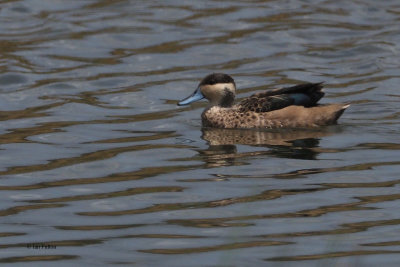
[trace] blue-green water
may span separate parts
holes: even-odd
[[[108,265],[125,266],[396,266],[400,259],[400,175],[400,95],[399,91],[400,43],[400,4],[396,1],[182,1],[69,1],[18,0],[0,2],[0,263],[28,266],[89,266]],[[239,99],[259,90],[291,85],[302,82],[325,82],[326,94],[323,103],[348,102],[352,105],[344,114],[337,125],[309,130],[262,131],[201,129],[200,113],[208,104],[203,102],[182,108],[176,106],[177,101],[192,93],[201,78],[212,72],[224,72],[233,76],[239,89]]]

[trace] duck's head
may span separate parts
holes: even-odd
[[[202,79],[194,93],[188,97],[178,102],[179,106],[187,105],[191,103],[205,98],[210,101],[211,105],[215,105],[223,107],[229,107],[233,105],[234,100],[236,92],[236,86],[234,81],[232,77],[226,74],[218,73],[214,73],[208,75]]]

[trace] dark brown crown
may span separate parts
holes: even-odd
[[[204,78],[203,78],[199,85],[199,86],[204,85],[211,85],[219,83],[231,83],[235,84],[234,79],[230,76],[226,74],[220,73],[213,73],[208,75]]]

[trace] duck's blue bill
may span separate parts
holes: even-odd
[[[203,94],[201,92],[200,87],[198,87],[193,94],[188,97],[184,99],[179,102],[178,101],[178,106],[188,105],[189,104],[196,101],[200,100],[204,98]]]

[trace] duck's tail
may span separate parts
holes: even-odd
[[[320,107],[324,108],[325,106],[325,111],[323,111],[323,116],[324,120],[322,124],[335,124],[337,121],[348,107],[351,105],[349,104],[329,104],[325,105],[317,106],[316,108]]]
[[[350,104],[346,104],[342,105],[339,104],[339,106],[336,112],[332,113],[334,114],[333,121],[334,122],[336,122],[348,107],[350,107]]]

